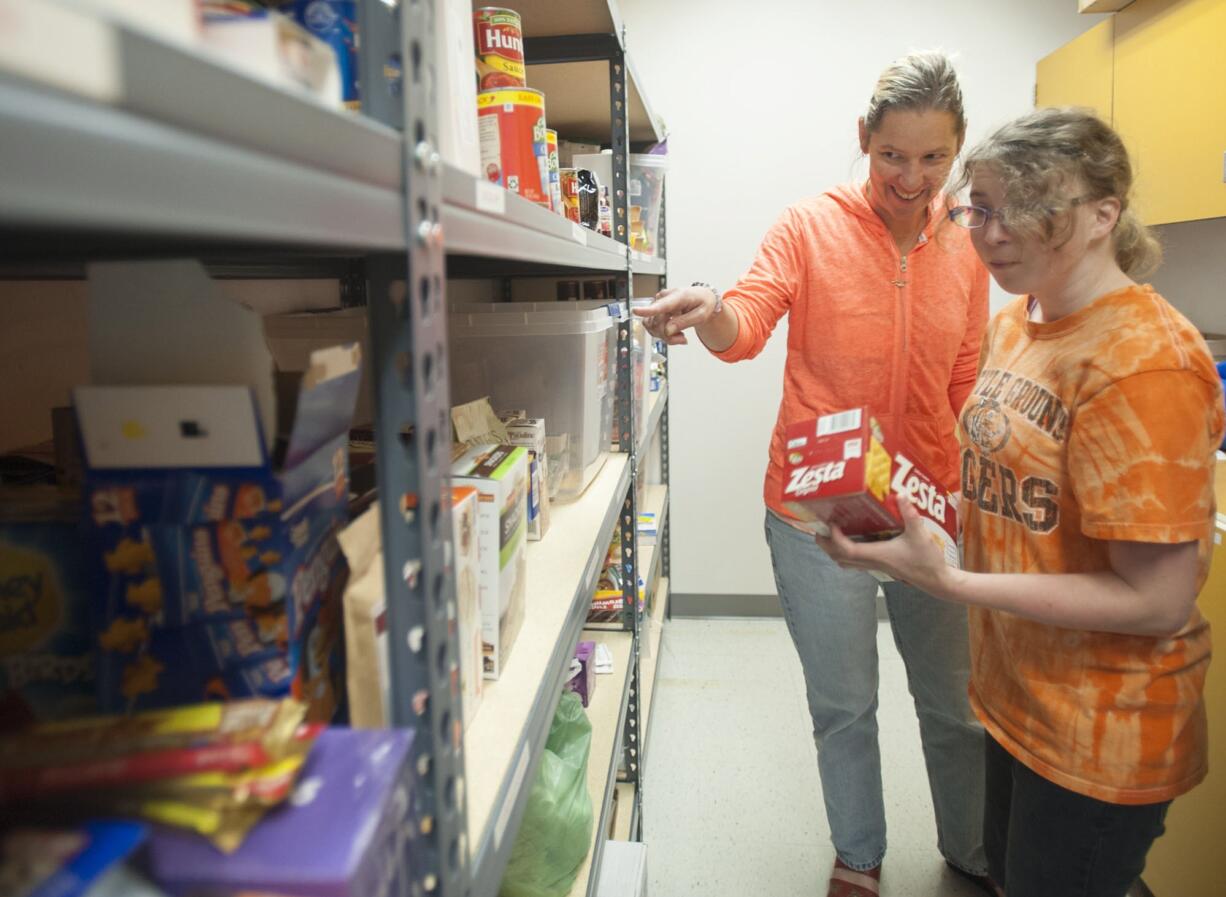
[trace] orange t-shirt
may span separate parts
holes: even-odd
[[[772,441],[764,491],[767,506],[785,518],[794,516],[782,506],[785,431],[790,424],[850,408],[866,406],[950,489],[956,488],[958,464],[956,417],[975,381],[982,335],[988,318],[988,275],[970,243],[969,232],[944,220],[944,197],[935,200],[918,245],[903,258],[882,219],[871,208],[862,185],[840,187],[790,207],[768,232],[749,270],[724,297],[739,319],[736,342],[715,357],[731,362],[752,358],[762,350],[780,318],[787,314],[789,323],[782,400]]]
[[[1108,570],[1107,540],[1161,543],[1200,542],[1202,584],[1208,568],[1214,517],[1213,464],[1225,425],[1220,383],[1209,354],[1196,329],[1149,286],[1118,290],[1053,323],[1031,322],[1025,297],[1011,304],[992,321],[986,334],[979,379],[962,412],[962,496],[966,569],[981,572],[1058,574]],[[1207,733],[1202,691],[1210,656],[1210,627],[1197,610],[1178,634],[1160,638],[1068,629],[1027,620],[1008,613],[971,609],[972,706],[991,735],[1021,763],[1064,788],[1115,804],[1164,802],[1194,787],[1207,773]]]

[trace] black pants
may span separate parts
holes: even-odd
[[[1170,802],[1141,805],[1111,804],[1072,792],[1043,778],[1014,759],[990,736],[986,738],[986,779],[984,841],[991,878],[1004,887],[1007,897],[1124,897],[1143,870],[1149,847],[1164,831],[1164,820]]]

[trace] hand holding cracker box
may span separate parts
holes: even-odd
[[[919,512],[925,526],[951,566],[960,566],[956,501],[929,472],[906,451],[900,450],[868,408],[856,408],[788,426],[786,438],[783,499],[788,511],[818,534],[828,534],[830,526],[838,526],[846,536],[857,541],[885,539],[898,535],[904,529],[898,500],[909,500]]]

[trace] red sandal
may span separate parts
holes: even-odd
[[[880,893],[880,883],[881,865],[865,871],[852,870],[837,856],[830,878],[827,897],[877,897]]]

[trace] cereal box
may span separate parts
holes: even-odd
[[[485,679],[498,679],[523,621],[526,589],[526,559],[525,555],[529,485],[527,452],[525,448],[506,445],[479,445],[466,450],[452,465],[453,485],[474,487],[478,494],[477,531],[478,561],[478,589],[482,615],[483,663]]]

